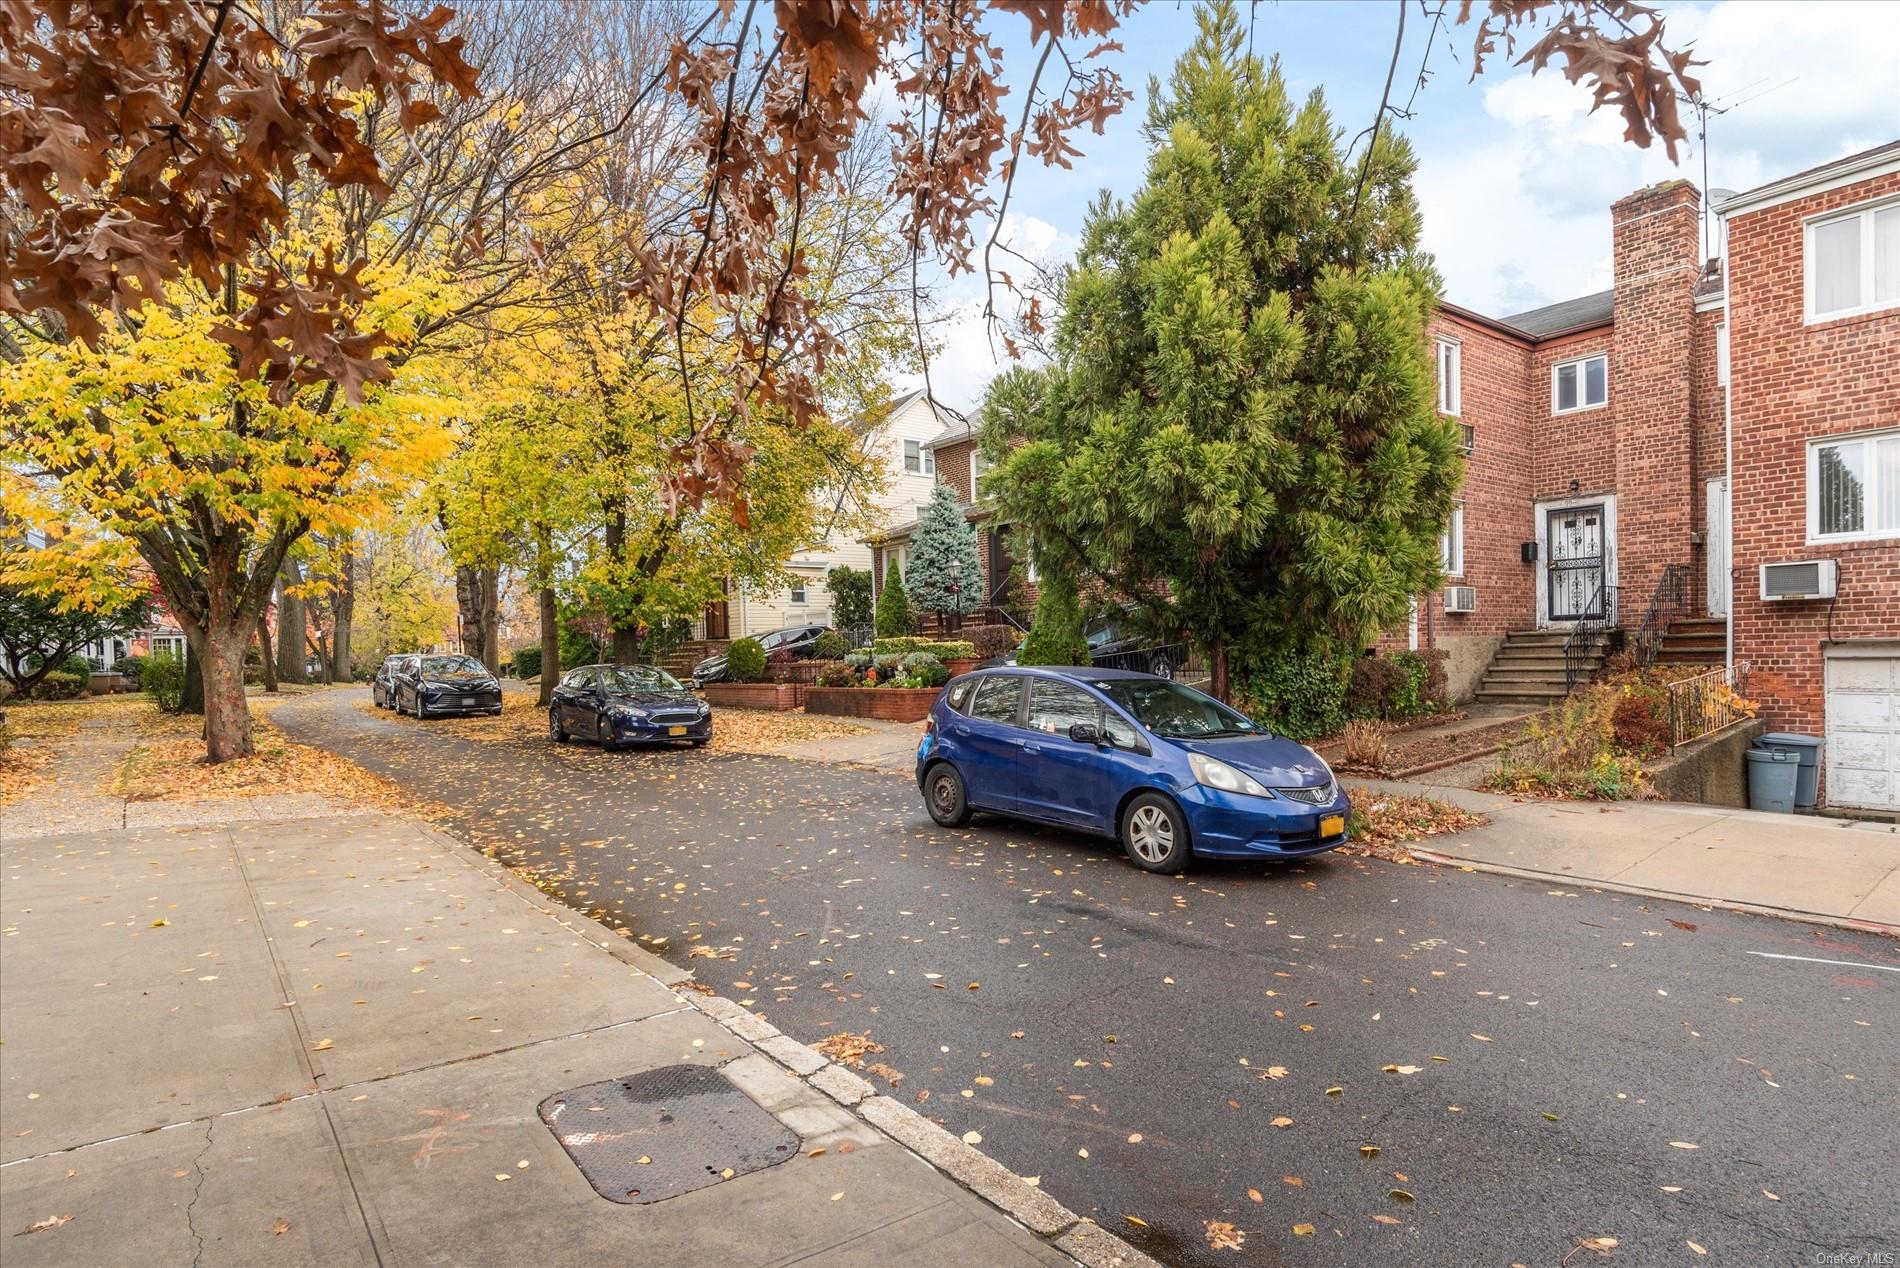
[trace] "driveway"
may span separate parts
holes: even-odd
[[[1900,1159],[1892,1145],[1900,1086],[1900,955],[1889,940],[1502,877],[1333,856],[1293,867],[1205,866],[1178,880],[1137,872],[1107,842],[983,821],[957,832],[932,825],[910,780],[878,771],[770,757],[681,752],[608,753],[536,740],[479,741],[356,708],[361,692],[339,690],[281,705],[277,724],[460,811],[444,826],[534,872],[551,893],[610,920],[806,1043],[849,1031],[882,1044],[873,1076],[1063,1202],[1171,1264],[1556,1264],[1583,1239],[1616,1238],[1615,1259],[1632,1263],[1801,1264],[1822,1252],[1900,1248]],[[1208,1220],[1246,1231],[1242,1254],[1209,1248]]]

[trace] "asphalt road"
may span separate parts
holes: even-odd
[[[607,753],[537,740],[474,742],[411,720],[365,714],[351,690],[291,701],[273,716],[294,737],[331,748],[429,798],[464,808],[448,828],[533,869],[567,902],[608,919],[801,1040],[868,1031],[895,1093],[1067,1203],[1170,1265],[1817,1264],[1817,1254],[1900,1251],[1900,947],[1881,938],[1454,870],[1331,857],[1284,869],[1212,864],[1177,880],[1137,872],[1110,843],[983,820],[960,832],[935,828],[907,778],[776,758],[681,752]],[[1247,1235],[1239,1252],[1209,1248],[1206,1221],[1227,1221]],[[1606,1256],[1578,1241],[1614,1237]]]

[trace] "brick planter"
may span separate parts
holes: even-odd
[[[858,687],[813,687],[805,694],[806,713],[907,722],[919,721],[925,718],[941,692],[940,688]]]
[[[942,662],[946,670],[951,677],[970,672],[978,667],[980,660],[974,657],[949,659]]]
[[[815,682],[822,667],[829,662],[814,660],[799,660],[786,664],[768,664],[768,670],[774,682],[809,685]]]
[[[715,707],[747,708],[777,711],[792,711],[805,702],[807,688],[804,684],[762,682],[758,683],[714,683],[705,685],[701,690],[708,703]]]

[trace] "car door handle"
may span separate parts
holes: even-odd
[[[1023,751],[1032,754],[1038,754],[1043,751],[1040,745],[1032,742],[1023,744]]]

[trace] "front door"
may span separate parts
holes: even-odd
[[[1706,482],[1706,509],[1707,541],[1706,550],[1708,615],[1716,617],[1726,617],[1729,611],[1730,595],[1730,537],[1727,477],[1717,477]]]
[[[1605,570],[1605,509],[1602,503],[1548,511],[1547,528],[1549,555],[1547,574],[1549,619],[1555,623],[1601,618],[1606,615]]]

